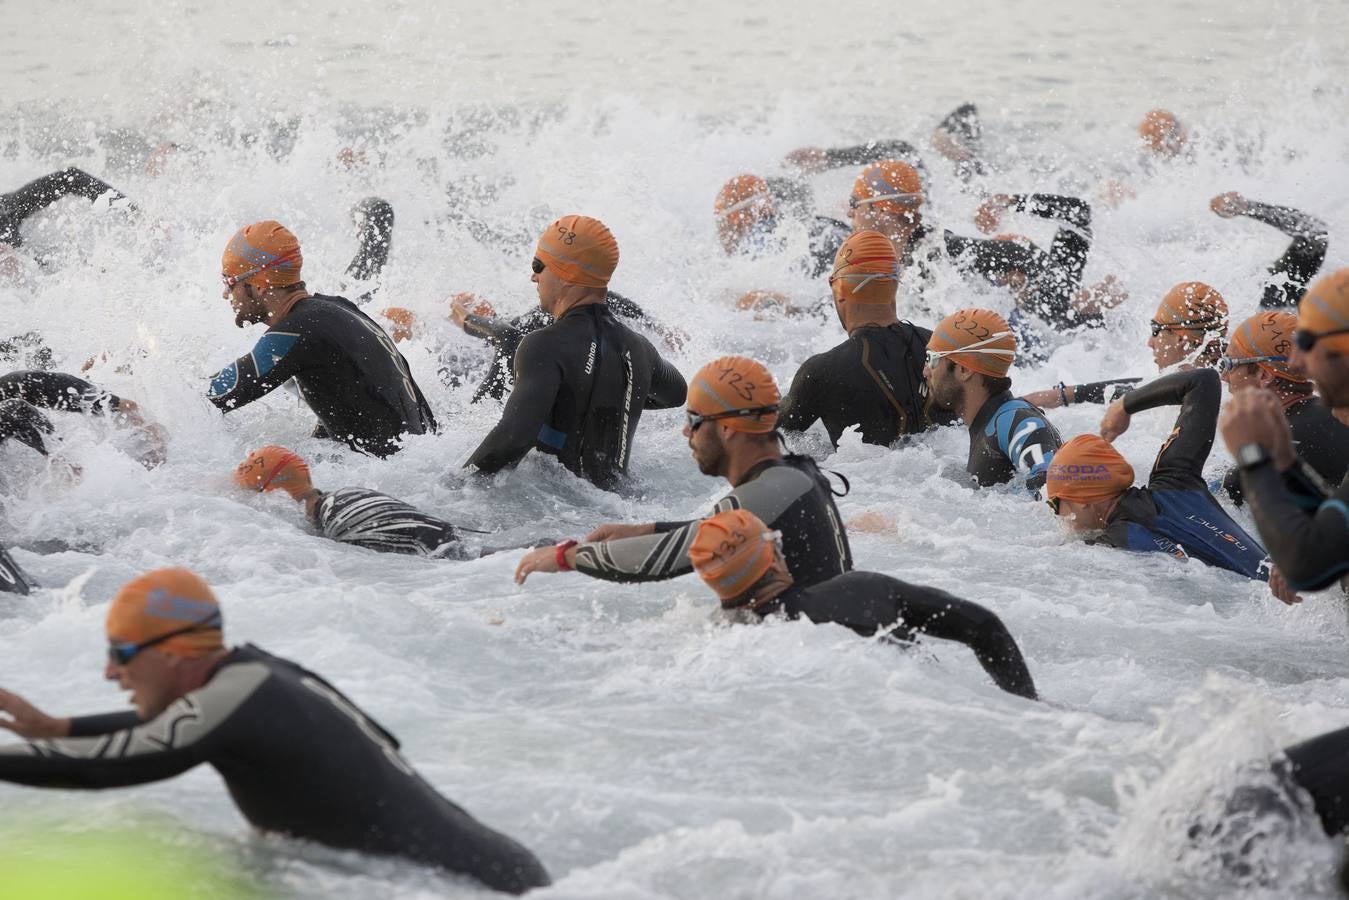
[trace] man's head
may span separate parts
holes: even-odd
[[[1250,388],[1268,388],[1284,394],[1311,394],[1311,384],[1305,375],[1291,368],[1290,361],[1294,347],[1293,338],[1298,319],[1291,313],[1279,311],[1265,311],[1250,317],[1233,331],[1224,356],[1218,362],[1219,374],[1234,394]]]
[[[925,198],[921,179],[916,169],[907,163],[894,160],[882,160],[865,167],[855,182],[849,199],[850,217],[855,230],[869,229],[877,231],[894,241],[906,242],[911,234],[921,223],[921,208]]]
[[[743,357],[731,356],[717,359],[701,368],[689,382],[686,406],[686,423],[683,431],[701,473],[715,476],[726,476],[738,457],[761,451],[763,442],[775,443],[780,393],[774,380],[762,363]]]
[[[726,254],[730,255],[741,250],[752,236],[772,229],[778,213],[777,206],[766,180],[753,174],[742,174],[734,177],[724,184],[717,194],[714,203],[714,214],[716,219],[719,239]]]
[[[1324,403],[1335,410],[1349,407],[1349,267],[1322,276],[1312,283],[1299,302],[1297,324],[1291,362],[1294,369],[1304,373],[1313,381]]]
[[[1015,357],[1016,341],[1006,320],[996,312],[980,308],[961,309],[945,318],[936,326],[928,343],[928,351],[924,374],[934,406],[959,412],[966,406],[968,396],[990,396],[1011,388],[1007,373]]]
[[[893,317],[898,283],[898,257],[893,244],[885,235],[873,230],[854,231],[838,250],[829,280],[839,318],[845,329],[850,331],[856,322],[875,319],[879,315]]]
[[[303,459],[288,449],[277,445],[269,445],[255,450],[235,469],[234,480],[236,485],[246,490],[261,492],[284,490],[296,500],[304,499],[313,489],[309,468]]]
[[[703,580],[720,598],[723,610],[746,606],[755,609],[761,604],[755,602],[768,586],[790,586],[793,580],[781,552],[779,533],[771,530],[755,514],[743,509],[734,509],[721,512],[703,521],[699,526],[689,550],[689,557],[695,570]]]
[[[1159,371],[1178,366],[1183,369],[1216,365],[1225,347],[1228,325],[1228,309],[1225,300],[1217,290],[1202,282],[1183,282],[1173,287],[1161,301],[1150,324],[1149,344]]]
[[[1098,435],[1080,435],[1065,443],[1055,452],[1049,466],[1044,494],[1052,509],[1077,532],[1097,531],[1105,528],[1110,513],[1121,495],[1133,485],[1134,473],[1129,463],[1106,441]]]
[[[236,317],[236,326],[242,328],[245,324],[267,322],[269,313],[264,300],[269,291],[303,289],[301,274],[303,259],[298,239],[285,227],[272,219],[242,227],[230,240],[222,255],[222,279],[225,288],[222,296],[230,301]]]
[[[110,649],[104,676],[131,692],[131,701],[144,721],[157,716],[186,693],[200,686],[211,660],[224,650],[222,614],[216,599],[204,580],[184,568],[167,568],[149,572],[124,585],[110,604],[105,625]]]
[[[539,239],[532,264],[533,273],[531,280],[536,283],[541,309],[558,318],[578,302],[604,299],[607,286],[619,260],[619,248],[613,235],[601,221],[587,216],[569,215],[557,220],[545,229]]]
[[[1138,133],[1142,144],[1147,151],[1162,158],[1173,158],[1183,151],[1188,141],[1188,134],[1175,115],[1164,109],[1152,109],[1147,113],[1138,127]]]

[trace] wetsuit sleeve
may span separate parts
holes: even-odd
[[[992,423],[999,451],[1009,460],[1016,472],[1025,474],[1027,490],[1038,491],[1044,484],[1050,462],[1062,442],[1061,437],[1040,410],[1024,402],[1016,402],[995,413]]]
[[[394,212],[392,207],[388,202],[373,196],[362,201],[353,209],[353,216],[360,230],[358,251],[346,269],[346,275],[353,279],[363,281],[377,278],[386,264],[391,247]]]
[[[38,741],[0,747],[0,780],[40,787],[100,789],[146,783],[172,777],[208,760],[243,728],[237,720],[240,707],[256,694],[269,676],[266,667],[257,663],[224,666],[203,688],[185,695],[154,719],[141,724],[93,736]]]
[[[19,371],[0,377],[0,399],[20,399],[35,406],[62,411],[102,413],[117,409],[119,399],[82,379],[65,373],[37,371]]]
[[[546,341],[529,334],[521,343],[515,356],[515,384],[499,422],[484,439],[465,465],[477,468],[481,472],[489,474],[517,464],[535,445],[539,438],[541,429],[546,426],[562,382],[562,367],[546,352]]]
[[[1131,415],[1161,406],[1176,405],[1181,406],[1172,431],[1154,462],[1148,485],[1155,487],[1175,486],[1193,489],[1197,485],[1207,490],[1202,471],[1213,444],[1221,398],[1221,382],[1217,373],[1210,368],[1172,373],[1131,391],[1123,399],[1124,410]]]
[[[1036,272],[1041,268],[1037,251],[1018,242],[960,236],[945,230],[943,238],[947,254],[961,268],[975,272],[987,278],[1004,276],[1013,271]]]
[[[686,380],[675,366],[664,358],[653,348],[652,352],[655,360],[649,391],[645,403],[645,409],[668,409],[681,406],[686,402],[688,390]]]
[[[80,196],[92,201],[105,194],[112,194],[114,199],[124,199],[125,195],[101,180],[75,167],[71,167],[64,170],[46,175],[0,197],[0,241],[17,247],[21,242],[20,227],[25,219],[67,196]]]
[[[305,338],[299,332],[267,331],[250,352],[211,376],[208,397],[222,412],[228,412],[259,399],[309,367],[307,363],[312,353]]]
[[[1086,201],[1069,196],[1044,194],[1018,194],[1011,197],[1015,209],[1038,217],[1060,221],[1090,234],[1092,215],[1091,207]]]
[[[787,394],[780,403],[778,426],[781,430],[791,432],[804,432],[822,417],[823,412],[815,389],[821,380],[810,359],[806,361],[797,372]]]
[[[1036,690],[1020,649],[999,618],[988,609],[937,589],[913,584],[882,576],[885,580],[872,579],[859,585],[859,590],[829,591],[829,581],[805,592],[795,606],[812,621],[837,623],[863,634],[871,635],[900,623],[906,628],[932,637],[964,644],[972,650],[985,670],[1003,690],[1035,700]],[[884,584],[884,591],[866,589],[877,584]]]
[[[1307,285],[1323,264],[1328,248],[1328,231],[1325,222],[1293,208],[1248,201],[1245,216],[1281,230],[1293,239],[1284,253],[1269,269],[1269,277],[1264,284],[1261,307],[1265,309],[1296,306]]]
[[[132,729],[142,723],[136,711],[128,710],[111,713],[72,717],[70,721],[70,737],[86,737],[102,735],[117,731]]]
[[[508,345],[514,350],[523,336],[523,332],[518,328],[513,320],[509,320],[499,317],[470,314],[465,316],[464,327],[465,333],[498,346]]]
[[[30,447],[44,456],[48,454],[43,435],[50,435],[55,431],[51,422],[29,403],[19,399],[0,400],[0,442],[12,438]]]
[[[1124,378],[1083,384],[1074,386],[1074,403],[1107,403],[1113,401],[1144,379],[1138,378]]]
[[[585,543],[576,547],[575,566],[577,571],[599,579],[618,582],[648,582],[665,580],[686,574],[693,569],[688,554],[701,519],[678,523],[661,523],[655,534],[603,542]],[[777,466],[767,470],[757,478],[736,488],[716,504],[712,514],[731,509],[742,508],[752,512],[770,526],[799,499],[812,491],[815,485],[810,477],[790,466]]]
[[[922,158],[916,148],[909,142],[897,139],[893,140],[871,142],[866,144],[825,150],[825,165],[830,169],[864,165],[882,160],[896,160],[906,162],[923,172]]]
[[[1303,488],[1297,489],[1300,463],[1282,477],[1271,463],[1241,471],[1242,487],[1261,537],[1273,561],[1294,590],[1318,590],[1329,586],[1349,571],[1349,478],[1330,497],[1323,496],[1314,486],[1318,480],[1302,472]]]

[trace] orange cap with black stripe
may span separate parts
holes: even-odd
[[[760,580],[773,564],[778,554],[776,543],[777,533],[770,530],[757,516],[745,509],[733,509],[718,513],[700,523],[688,553],[694,569],[708,586],[716,592],[725,608],[744,604],[732,602],[742,597]]]
[[[850,198],[850,206],[854,208],[865,205],[872,205],[881,212],[896,215],[916,212],[924,202],[924,192],[920,176],[912,165],[898,160],[882,160],[865,167],[855,181]]]
[[[195,657],[223,649],[223,620],[219,605],[209,586],[198,576],[185,568],[165,568],[149,572],[125,584],[110,603],[105,628],[108,639],[116,644],[141,644],[175,631],[184,632],[155,645],[154,649],[178,656]]]
[[[416,324],[416,315],[411,311],[402,307],[390,307],[380,312],[381,316],[392,324],[390,335],[396,343],[409,340],[414,336]]]
[[[1015,337],[1005,319],[994,311],[982,308],[969,308],[959,310],[942,320],[934,329],[927,348],[970,370],[993,377],[1005,377],[1014,359],[1017,346]]]
[[[1349,328],[1349,268],[1344,268],[1318,277],[1308,288],[1299,302],[1298,311],[1298,328],[1317,334]],[[1342,351],[1349,349],[1349,333],[1324,338],[1327,345]]]
[[[1290,382],[1305,383],[1308,379],[1290,368],[1287,360],[1294,346],[1294,333],[1298,325],[1297,317],[1285,311],[1265,311],[1248,318],[1233,331],[1226,353],[1229,359],[1248,359],[1264,357],[1283,357],[1282,361],[1275,359],[1262,359],[1254,364],[1271,375]]]
[[[898,257],[892,241],[879,232],[872,230],[863,230],[852,233],[839,248],[834,261],[834,269],[828,280],[836,299],[861,303],[894,304],[898,283]]]
[[[619,249],[615,238],[606,226],[597,219],[580,215],[568,215],[557,220],[545,229],[538,241],[535,255],[562,280],[568,283],[585,287],[602,288],[607,286],[619,261]]]
[[[715,415],[746,409],[746,414],[716,419],[719,424],[740,432],[765,434],[774,431],[778,418],[779,390],[772,376],[761,363],[744,357],[730,356],[714,360],[700,369],[689,382],[686,405],[688,410],[698,415]]]
[[[1156,310],[1154,320],[1161,325],[1193,327],[1208,332],[1227,333],[1229,311],[1225,300],[1216,289],[1203,282],[1191,281],[1178,284],[1168,291]]]
[[[264,289],[272,287],[290,286],[300,282],[303,258],[298,240],[290,230],[274,220],[267,220],[243,227],[231,238],[222,255],[222,275]]]
[[[298,500],[313,489],[309,468],[303,459],[288,449],[277,445],[269,445],[252,451],[236,469],[234,480],[236,485],[247,490],[262,492],[280,489],[285,491]]]
[[[1049,499],[1065,499],[1079,503],[1091,503],[1112,499],[1134,485],[1134,469],[1112,445],[1099,435],[1083,434],[1075,437],[1055,451],[1048,467],[1045,494]]]

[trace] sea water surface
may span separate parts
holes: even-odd
[[[967,435],[947,428],[890,451],[848,437],[826,464],[852,481],[844,517],[879,511],[892,526],[852,537],[857,566],[944,588],[995,609],[1021,644],[1044,701],[1035,704],[998,692],[965,649],[933,641],[909,654],[832,627],[776,622],[758,628],[714,626],[712,596],[694,579],[630,587],[556,574],[513,585],[514,553],[461,563],[383,556],[317,539],[287,498],[237,494],[229,474],[251,447],[280,442],[310,458],[317,485],[379,488],[505,543],[579,536],[601,522],[698,517],[726,488],[691,464],[676,410],[644,415],[635,451],[636,494],[601,493],[537,454],[495,479],[468,478],[459,468],[499,413],[436,377],[440,349],[476,350],[444,320],[449,293],[474,290],[511,314],[536,302],[527,271],[535,234],[557,214],[585,212],[610,224],[623,256],[612,286],[688,336],[673,358],[685,374],[725,352],[758,356],[785,386],[803,359],[843,339],[834,320],[761,320],[733,308],[742,291],[771,287],[805,306],[828,291],[792,269],[791,252],[747,262],[721,255],[710,214],[716,188],[742,170],[777,175],[788,150],[903,136],[918,145],[957,102],[979,103],[994,171],[984,190],[1073,192],[1095,200],[1103,179],[1122,179],[1137,196],[1113,210],[1098,202],[1088,281],[1115,274],[1132,295],[1102,331],[1059,346],[1045,365],[1014,369],[1017,389],[1153,372],[1145,323],[1172,283],[1205,279],[1226,295],[1236,322],[1255,311],[1261,274],[1287,240],[1259,223],[1214,217],[1207,200],[1226,189],[1313,212],[1331,227],[1330,269],[1349,263],[1349,135],[1342,2],[803,4],[788,3],[380,4],[33,3],[0,1],[0,190],[72,163],[104,176],[136,200],[138,212],[69,200],[28,224],[23,278],[0,286],[5,334],[39,330],[66,371],[96,358],[90,378],[143,404],[172,434],[168,464],[146,472],[102,423],[61,416],[62,454],[83,471],[73,487],[24,447],[4,446],[2,539],[44,588],[0,603],[0,684],[59,714],[119,709],[125,698],[101,677],[105,604],[122,582],[154,566],[186,565],[205,575],[223,600],[230,642],[251,641],[321,672],[401,738],[406,756],[445,794],[536,851],[557,880],[541,897],[935,897],[1080,898],[1333,896],[1334,845],[1309,835],[1267,846],[1264,884],[1235,884],[1221,873],[1215,848],[1187,841],[1191,821],[1219,817],[1225,792],[1280,746],[1349,724],[1345,602],[1331,592],[1286,609],[1260,585],[1202,565],[1081,545],[1018,490],[971,491],[960,480]],[[223,418],[202,396],[210,373],[248,350],[261,329],[236,330],[217,281],[219,250],[242,223],[276,217],[300,235],[311,289],[337,293],[354,246],[349,208],[374,193],[397,209],[393,256],[371,308],[410,307],[424,330],[404,351],[446,428],[379,462],[308,438],[313,417],[288,390]],[[158,853],[203,852],[225,860],[262,893],[309,898],[480,896],[474,884],[422,868],[253,834],[206,767],[157,786],[89,794],[0,787],[0,829],[135,829]],[[1140,167],[1133,127],[1150,106],[1171,107],[1200,137],[1190,164]],[[929,150],[930,220],[967,234],[979,199]],[[1143,478],[1173,416],[1167,409],[1141,414],[1118,443]],[[1006,293],[954,281],[933,292],[939,306],[1011,305]],[[812,180],[819,212],[841,217],[852,171]],[[1102,408],[1081,405],[1050,414],[1065,437],[1097,428]],[[1019,219],[1006,224],[1045,241],[1053,226]],[[1231,461],[1219,444],[1208,467],[1216,478]]]

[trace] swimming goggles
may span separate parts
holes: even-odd
[[[1244,358],[1220,357],[1217,361],[1216,368],[1221,373],[1226,373],[1241,365],[1254,364],[1265,362],[1287,363],[1288,356],[1278,355],[1264,355]]]
[[[1015,350],[1000,348],[989,348],[987,345],[1013,335],[1009,330],[992,334],[989,337],[962,347],[944,351],[926,350],[926,366],[931,369],[939,359],[951,355],[968,353],[1004,356],[1010,359],[1015,357]]]
[[[1215,318],[1206,318],[1184,323],[1164,323],[1153,320],[1149,321],[1151,336],[1155,337],[1159,336],[1165,331],[1204,331],[1215,330],[1215,326],[1223,325],[1223,320]]]
[[[206,630],[219,629],[221,625],[220,611],[216,609],[206,619],[166,633],[140,643],[110,641],[108,652],[108,662],[118,666],[126,666],[142,651],[184,634]]]
[[[1349,327],[1318,333],[1300,329],[1294,331],[1294,340],[1298,349],[1303,352],[1309,352],[1321,338],[1349,333]]]
[[[698,414],[690,410],[685,410],[687,428],[691,431],[696,431],[703,422],[730,418],[745,417],[756,417],[769,414],[774,414],[778,412],[778,405],[731,410],[712,414]]]
[[[229,275],[222,273],[222,282],[224,286],[231,289],[237,284],[243,282],[264,271],[293,262],[300,257],[301,253],[299,247],[275,258],[263,265],[235,275]]]

